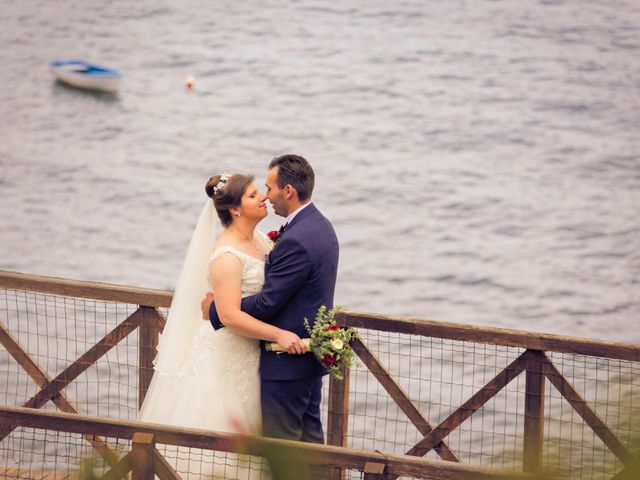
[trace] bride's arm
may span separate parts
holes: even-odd
[[[221,322],[228,328],[244,336],[267,341],[276,342],[290,353],[305,353],[306,349],[297,334],[279,328],[261,321],[240,310],[241,300],[242,264],[235,255],[228,253],[223,253],[215,261],[210,264],[209,269],[212,287],[215,294],[215,307]]]

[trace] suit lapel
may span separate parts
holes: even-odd
[[[295,225],[305,218],[314,213],[317,212],[317,209],[313,203],[311,203],[301,210],[287,226],[283,235],[290,231]]]
[[[282,237],[286,236],[289,231],[297,225],[300,221],[313,214],[318,211],[313,203],[311,203],[297,214],[292,221],[288,224],[286,228],[282,234]],[[267,256],[265,264],[265,274],[270,270],[271,266],[271,255],[275,250],[278,246],[279,242],[277,242],[273,249]]]

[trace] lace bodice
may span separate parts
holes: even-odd
[[[241,260],[243,267],[241,286],[241,296],[244,297],[258,293],[261,289],[264,283],[264,267],[265,261],[249,255],[234,247],[226,245],[218,248],[212,252],[210,259],[210,263],[214,261],[224,253],[231,253]],[[256,230],[255,237],[268,250],[272,249],[273,244],[263,232]]]
[[[224,253],[231,253],[240,259],[243,265],[243,269],[241,287],[241,295],[244,297],[258,293],[261,289],[264,283],[264,264],[265,262],[247,254],[232,246],[222,246],[214,251],[210,257],[210,262],[212,262]]]

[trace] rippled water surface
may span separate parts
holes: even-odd
[[[336,302],[352,309],[468,323],[520,328],[640,343],[640,3],[632,0],[567,2],[560,1],[336,2],[311,1],[209,2],[201,1],[27,2],[0,0],[0,84],[0,218],[0,269],[159,288],[173,288],[186,246],[205,198],[202,186],[210,175],[224,170],[255,173],[261,184],[270,158],[293,151],[307,156],[317,172],[316,204],[333,221],[342,246]],[[83,58],[120,69],[126,75],[117,97],[75,91],[55,82],[47,67],[52,59]],[[192,93],[183,88],[187,74],[197,79]],[[262,224],[265,231],[280,224],[273,214]]]

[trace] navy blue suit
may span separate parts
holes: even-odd
[[[253,317],[295,333],[302,338],[308,337],[302,320],[306,317],[313,326],[318,308],[324,304],[329,310],[333,305],[339,253],[338,241],[332,225],[313,204],[309,204],[297,214],[286,228],[267,259],[265,267],[265,283],[261,292],[243,299],[241,309]],[[317,359],[310,353],[299,355],[278,354],[266,351],[261,341],[260,371],[264,435],[268,436],[320,443],[324,442],[319,408],[322,377],[327,372]],[[212,325],[217,329],[222,327],[214,304],[212,303],[209,314]]]

